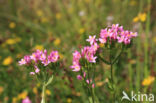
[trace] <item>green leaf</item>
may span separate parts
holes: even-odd
[[[49,79],[47,83],[44,85],[48,86],[53,80],[53,74]]]

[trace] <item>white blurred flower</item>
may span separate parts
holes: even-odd
[[[84,11],[80,11],[79,14],[79,16],[84,16],[85,14],[85,12]]]

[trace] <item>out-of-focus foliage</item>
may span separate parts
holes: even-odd
[[[156,69],[156,34],[155,36],[156,28],[156,22],[155,18],[156,14],[156,1],[152,0],[151,6],[148,6],[148,0],[0,0],[0,103],[20,103],[24,98],[29,97],[32,103],[40,103],[41,97],[41,84],[38,83],[35,78],[29,75],[26,68],[18,66],[18,61],[25,55],[37,49],[43,50],[45,48],[49,51],[54,50],[58,50],[60,54],[62,62],[63,62],[58,72],[55,77],[53,82],[46,91],[48,103],[88,103],[87,97],[81,84],[76,78],[76,73],[71,72],[70,66],[72,63],[72,54],[74,50],[76,50],[85,45],[88,35],[98,35],[101,29],[113,23],[118,23],[122,25],[127,29],[131,29],[133,31],[137,31],[139,35],[135,41],[133,41],[133,47],[121,56],[120,60],[115,67],[115,79],[118,88],[116,92],[119,96],[119,100],[121,99],[123,90],[129,92],[134,91],[137,93],[138,91],[156,94],[156,85],[155,81]],[[100,63],[96,68],[96,83],[95,87],[97,96],[99,99],[100,103],[113,103],[112,96],[106,85],[110,72],[110,67],[104,63]],[[143,69],[146,65],[148,69]],[[151,21],[147,21],[149,17]],[[147,14],[150,10],[150,15]],[[103,54],[107,55],[107,52]]]

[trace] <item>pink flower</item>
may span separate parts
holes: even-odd
[[[22,100],[22,103],[32,103],[30,99],[28,98],[30,97],[26,97],[26,98]]]
[[[119,24],[112,24],[112,29],[117,30],[119,26]]]
[[[92,83],[92,79],[89,80],[89,79],[86,80],[87,84],[88,84]]]
[[[117,37],[118,41],[118,43],[122,43],[124,41],[125,37],[123,36],[119,37]]]
[[[100,43],[106,43],[107,41],[107,39],[105,38],[99,38]]]
[[[89,55],[88,60],[89,62],[96,63],[96,58],[98,57],[90,56]]]
[[[130,32],[131,37],[137,37],[138,36],[137,32],[133,33],[134,32]]]
[[[99,46],[97,43],[93,43],[95,44],[91,45],[91,49],[95,52],[98,50]]]
[[[98,46],[93,47],[95,46],[93,46],[91,47],[83,48],[85,49],[81,51],[84,51],[82,52],[85,58],[90,62],[95,63],[97,61],[95,61],[97,57],[94,57],[94,53],[95,54],[98,47]]]
[[[81,75],[77,75],[77,79],[80,80],[82,80],[82,76]]]
[[[104,38],[103,39],[108,37],[108,35],[107,28],[105,29],[101,29],[100,34],[100,38]]]
[[[93,82],[92,87],[93,88],[95,88],[95,84]]]
[[[35,75],[35,72],[30,72],[30,75]]]
[[[35,65],[34,64],[35,72],[35,73],[39,73],[40,71],[40,69]]]
[[[42,61],[46,60],[47,56],[47,50],[44,50],[44,52],[41,52],[40,59]]]
[[[26,64],[26,63],[25,59],[21,59],[18,63],[20,64],[18,65],[22,65]]]
[[[87,46],[82,49],[81,50],[81,55],[84,57],[88,52],[90,48],[91,47]]]
[[[90,83],[91,82],[87,79],[86,81],[88,85]]]
[[[21,59],[18,63],[20,64],[18,65],[22,65],[29,64],[31,61],[30,56],[24,56],[24,59]]]
[[[42,53],[42,51],[38,50],[35,51],[37,52],[31,53],[33,54],[29,57],[37,63],[38,61],[38,59],[39,61]]]
[[[136,31],[135,33],[134,33],[127,30],[125,30],[124,31],[123,26],[120,26],[119,28],[119,24],[113,24],[109,29],[105,28],[107,29],[101,29],[99,41],[101,42],[99,43],[106,43],[107,41],[108,40],[111,42],[113,40],[117,40],[119,44],[120,43],[129,44],[132,38],[136,37],[137,35]],[[109,39],[107,39],[108,37]]]
[[[73,62],[77,62],[78,64],[80,57],[81,59],[81,54],[77,51],[76,50],[73,54]]]
[[[76,72],[80,71],[80,65],[79,65],[75,63],[70,67],[74,70],[71,70]]]
[[[84,72],[83,75],[84,79],[86,76],[86,72]]]
[[[124,41],[125,44],[129,44],[130,42],[130,38],[125,38]]]
[[[96,39],[96,35],[92,36],[89,36],[89,39],[85,40],[89,42],[90,42],[91,45],[97,41]]]
[[[50,62],[49,60],[45,59],[44,61],[43,59],[41,63],[45,65],[43,66],[47,66]]]
[[[30,56],[26,55],[25,57],[24,55],[24,61],[25,59],[27,65],[28,64],[31,62]]]
[[[48,57],[48,60],[51,62],[56,62],[59,58],[59,56],[58,51],[52,51]]]

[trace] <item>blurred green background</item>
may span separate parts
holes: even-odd
[[[44,50],[44,48],[49,50],[59,50],[63,64],[63,65],[60,69],[58,74],[56,75],[52,84],[46,91],[48,103],[89,103],[80,82],[76,78],[76,73],[72,72],[70,68],[69,68],[72,63],[72,52],[75,50],[80,50],[80,47],[84,46],[86,42],[85,40],[90,35],[99,35],[100,29],[104,28],[112,24],[117,23],[124,26],[124,28],[130,30],[138,32],[138,37],[134,40],[132,48],[127,50],[121,57],[119,62],[115,65],[115,80],[117,83],[117,93],[119,96],[119,100],[122,96],[122,92],[123,90],[130,93],[133,89],[137,94],[139,90],[142,93],[151,93],[156,94],[156,85],[155,81],[156,71],[156,34],[155,36],[156,28],[156,0],[0,0],[0,103],[21,103],[21,100],[28,96],[31,99],[32,103],[40,103],[41,97],[41,88],[40,84],[36,82],[35,78],[29,75],[25,68],[18,66],[18,62],[24,55],[29,54],[36,49]],[[96,94],[99,99],[100,103],[113,103],[113,98],[110,92],[106,86],[110,72],[110,67],[104,63],[100,63],[96,70]]]

